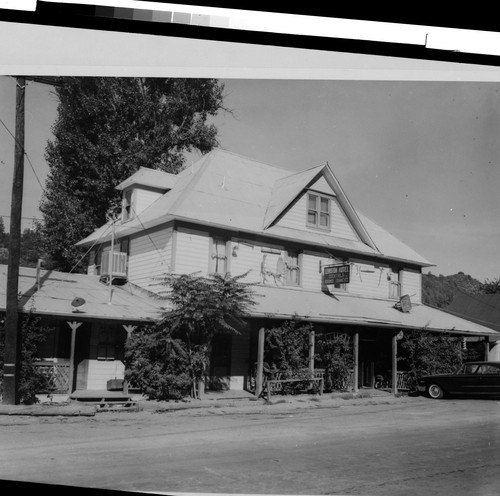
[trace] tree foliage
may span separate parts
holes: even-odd
[[[421,330],[405,331],[404,336],[400,343],[399,347],[400,351],[398,360],[404,362],[404,368],[408,370],[410,387],[416,387],[419,378],[425,375],[454,372],[463,362],[464,358],[467,358],[467,351],[463,349],[463,341],[461,337],[451,336],[444,334],[434,334]]]
[[[452,302],[454,295],[458,292],[463,292],[471,295],[484,293],[483,284],[469,275],[465,275],[462,271],[456,274],[448,276],[428,274],[424,274],[422,279],[423,293],[422,297],[424,304],[439,308],[445,308]]]
[[[45,258],[45,254],[42,249],[42,244],[40,231],[36,227],[32,229],[28,228],[24,229],[21,235],[20,246],[20,265],[26,267],[36,267],[39,259]],[[10,234],[5,232],[5,229],[2,217],[0,217],[0,264],[8,264],[10,241]]]
[[[42,391],[46,390],[46,377],[40,370],[35,367],[34,363],[37,359],[37,350],[39,345],[45,340],[50,327],[43,324],[40,318],[31,313],[20,315],[19,322],[21,345],[21,361],[19,369],[19,380],[18,391],[20,403],[29,404],[38,402],[36,395]],[[2,380],[4,361],[5,331],[5,315],[3,315],[0,322],[0,393],[2,389]]]
[[[491,280],[487,279],[486,280],[484,284],[483,283],[482,292],[485,294],[495,294],[500,293],[500,278],[495,278]]]
[[[42,231],[46,248],[56,269],[70,270],[81,256],[81,251],[73,245],[106,222],[106,213],[119,205],[119,196],[114,187],[142,166],[175,173],[183,168],[186,153],[195,150],[205,154],[217,145],[217,129],[207,121],[223,107],[223,85],[214,79],[148,78],[116,78],[62,77],[55,91],[59,100],[58,117],[53,129],[54,139],[47,144],[46,153],[49,170],[45,193],[40,206],[43,217]]]
[[[198,385],[207,374],[212,340],[216,333],[237,333],[245,324],[244,318],[254,303],[251,285],[240,281],[246,274],[233,277],[228,274],[224,276],[217,274],[204,277],[195,274],[168,275],[162,280],[166,287],[165,295],[171,307],[163,316],[159,322],[134,332],[128,342],[125,356],[126,370],[126,378],[151,399],[178,399],[188,395],[199,397]]]
[[[279,370],[282,378],[299,378],[307,375],[304,371],[308,370],[309,360],[309,333],[313,328],[312,324],[302,322],[296,319],[292,319],[284,322],[280,325],[266,330],[265,335],[264,360],[272,369]],[[300,391],[305,387],[301,381],[297,383],[284,383],[281,392],[285,394],[293,394]]]
[[[318,336],[317,343],[318,356],[325,369],[324,377],[325,379],[325,391],[348,391],[351,387],[351,376],[354,362],[352,341],[347,334],[336,333],[334,334],[323,334]]]

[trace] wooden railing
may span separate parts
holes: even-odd
[[[57,362],[46,360],[34,362],[34,365],[45,378],[46,380],[46,384],[44,390],[38,392],[41,394],[51,394],[49,393],[63,394],[68,393],[70,382],[70,366],[69,361],[59,361]]]

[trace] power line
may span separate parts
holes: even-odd
[[[41,218],[37,217],[29,217],[23,216],[20,218],[27,220],[38,220]],[[0,214],[0,217],[3,218],[9,218],[12,216],[8,215]]]
[[[42,192],[45,192],[44,188],[36,172],[28,154],[24,148],[25,147],[22,147],[24,155],[25,155],[32,170],[42,190]],[[9,129],[0,117],[0,122],[11,136],[14,140],[19,146],[22,146],[18,141],[14,135]]]

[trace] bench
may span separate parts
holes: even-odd
[[[299,373],[300,375],[296,377],[283,377],[283,372],[272,370],[271,374],[267,375],[263,389],[261,394],[265,392],[267,397],[267,401],[270,401],[271,394],[282,389],[283,384],[290,383],[299,383],[301,382],[318,383],[319,388],[318,392],[322,396],[324,387],[324,369],[316,369],[312,372],[308,369],[302,369]]]

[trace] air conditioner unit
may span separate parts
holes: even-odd
[[[115,278],[126,279],[127,277],[127,253],[123,252],[113,252],[112,257],[111,258],[109,252],[105,252],[102,257],[101,264],[101,268],[100,275],[107,278],[112,277],[114,280]]]

